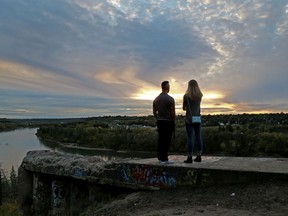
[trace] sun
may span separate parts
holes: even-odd
[[[235,109],[235,104],[231,103],[230,103],[225,100],[226,96],[225,94],[219,91],[215,91],[203,90],[203,96],[201,106],[203,109],[203,114],[216,114],[223,113],[223,110],[231,112]],[[142,89],[138,89],[135,93],[131,94],[129,98],[133,100],[138,100],[140,105],[141,101],[148,101],[152,102],[161,92],[158,88],[140,88]],[[179,114],[185,114],[185,112],[182,107],[183,103],[183,96],[185,93],[185,91],[176,89],[176,91],[170,92],[169,95],[171,95],[175,100],[175,105],[176,113]]]
[[[158,90],[160,89],[147,89],[141,88],[143,89],[139,89],[138,92],[135,93],[130,96],[131,99],[140,100],[148,100],[152,101],[153,100],[158,96],[161,91]],[[216,91],[206,91],[208,92],[203,92],[203,99],[206,100],[211,100],[220,99],[225,97],[224,94],[221,93]],[[184,93],[177,93],[179,92],[173,93],[171,91],[171,94],[169,94],[177,100],[182,99]]]

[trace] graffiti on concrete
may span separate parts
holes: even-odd
[[[76,178],[82,178],[86,177],[86,173],[85,170],[82,169],[78,167],[75,167],[72,171],[72,176]]]
[[[148,165],[141,165],[131,166],[127,165],[122,167],[121,172],[121,177],[124,181],[133,183],[159,187],[161,188],[166,187],[175,187],[176,185],[176,180],[173,176],[169,175],[167,171],[166,171],[162,168],[156,167],[152,167]]]
[[[212,179],[210,175],[210,173],[202,173],[202,182],[200,183],[205,184],[211,184],[212,183]]]
[[[186,181],[188,181],[190,185],[200,184],[204,185],[209,184],[212,182],[212,177],[211,179],[210,173],[207,173],[196,170],[191,170],[187,171],[186,178]]]
[[[65,212],[65,210],[67,207],[67,201],[68,190],[65,185],[64,182],[60,181],[53,181],[52,184],[52,197],[53,201],[52,202],[53,206],[53,210],[57,215],[57,212]]]
[[[189,170],[187,173],[187,177],[191,184],[193,185],[197,183],[198,173],[196,170]]]
[[[33,192],[33,200],[35,215],[47,215],[48,210],[49,211],[51,203],[51,187],[49,187],[49,185],[50,181],[46,178],[43,176],[38,174],[34,174],[33,183],[34,183]]]

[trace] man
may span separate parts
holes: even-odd
[[[168,94],[170,90],[170,86],[168,81],[163,81],[161,85],[162,91],[155,99],[153,102],[153,114],[157,120],[158,138],[157,157],[159,161],[159,163],[167,163],[169,164],[174,162],[168,159],[168,151],[170,146],[172,135],[174,131],[175,127],[175,103],[174,98],[168,95]]]

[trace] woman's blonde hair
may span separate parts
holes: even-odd
[[[192,99],[193,100],[197,100],[202,99],[203,95],[196,80],[190,80],[188,83],[188,87],[186,93],[186,95]]]

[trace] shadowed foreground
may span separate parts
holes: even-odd
[[[82,216],[106,215],[117,216],[137,215],[154,216],[177,215],[189,216],[193,215],[198,216],[221,216],[225,215],[246,216],[250,215],[255,216],[271,215],[276,216],[288,216],[288,182],[280,181],[276,181],[261,182],[246,184],[241,184],[221,186],[214,186],[198,188],[185,187],[174,189],[155,191],[141,191],[119,196],[119,197],[105,204],[90,207]]]

